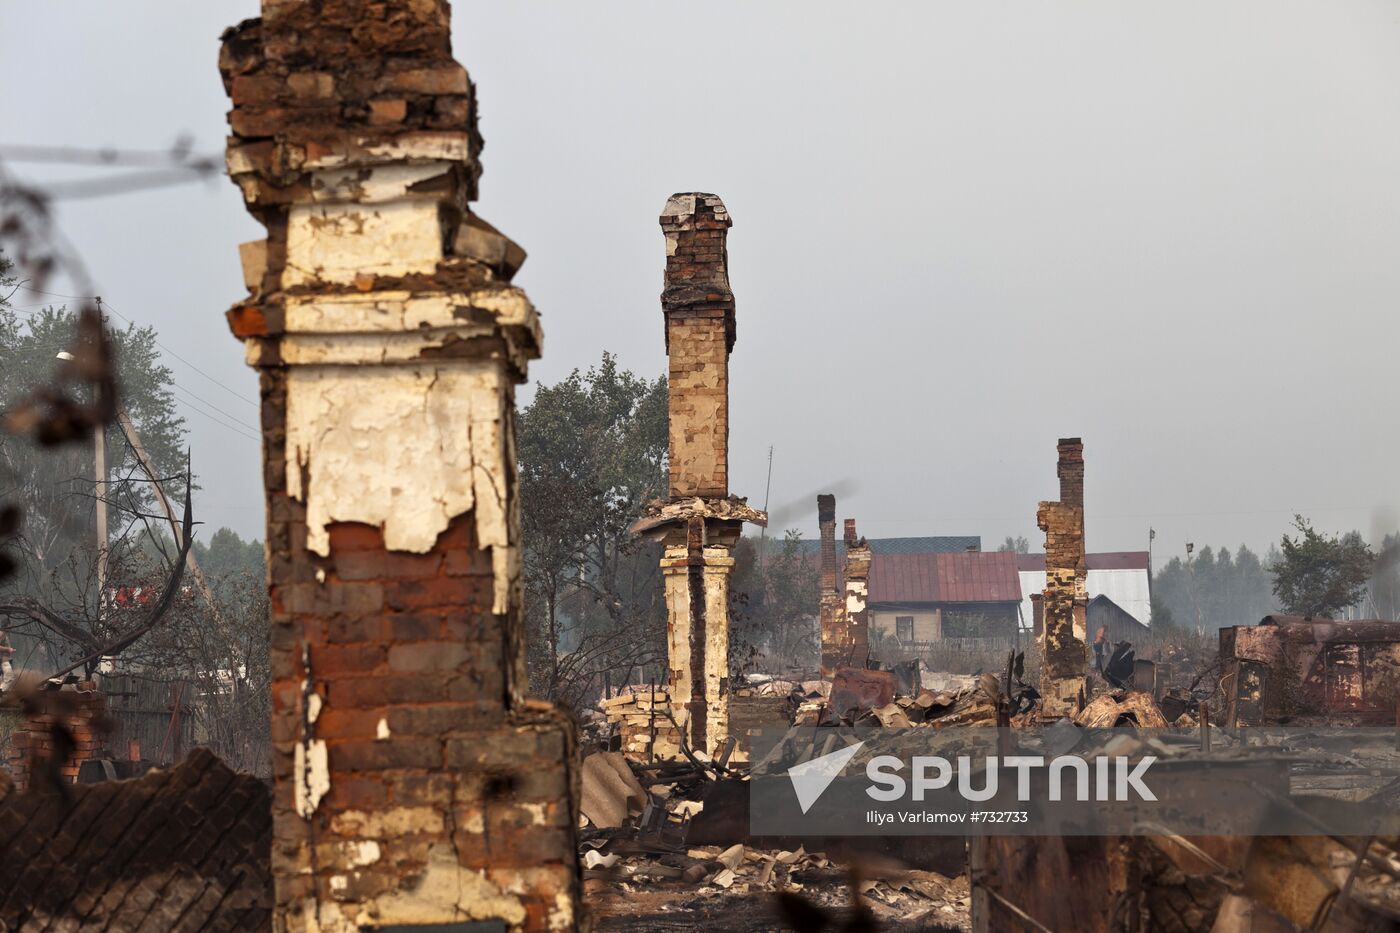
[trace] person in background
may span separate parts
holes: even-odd
[[[1096,632],[1093,644],[1096,670],[1101,674],[1103,673],[1105,657],[1107,651],[1106,632],[1106,627],[1102,626]]]

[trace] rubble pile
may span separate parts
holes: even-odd
[[[863,906],[881,923],[918,924],[910,929],[969,929],[970,892],[966,877],[948,878],[935,872],[915,870],[873,859],[861,860],[853,880],[852,872],[828,858],[824,853],[804,850],[764,850],[742,845],[688,847],[621,839],[584,845],[583,854],[585,890],[591,904],[606,906],[599,916],[601,930],[613,929],[607,920],[610,901],[622,912],[634,909],[638,895],[647,895],[680,907],[689,898],[722,903],[722,899],[764,895],[769,902],[770,929],[777,926],[772,896],[781,892],[801,895],[808,904],[829,910],[841,910],[850,900],[852,882]],[[697,905],[685,905],[692,912]]]
[[[803,698],[794,715],[793,726],[804,726],[841,724],[893,728],[924,726],[943,728],[954,726],[996,726],[1001,689],[997,676],[985,673],[976,677],[965,677],[949,683],[952,689],[930,689],[924,686],[915,696],[895,696],[879,705],[853,707],[831,700],[832,685],[824,683]]]
[[[681,731],[671,717],[669,696],[667,691],[642,685],[638,687],[624,687],[618,696],[600,701],[606,720],[620,738],[620,750],[624,755],[640,760],[680,758]]]

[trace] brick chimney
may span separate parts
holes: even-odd
[[[833,661],[840,660],[832,667],[846,666],[865,667],[869,654],[869,622],[868,611],[870,570],[873,557],[871,549],[865,539],[857,534],[855,519],[846,519],[844,525],[845,556],[844,577],[845,594],[841,616],[842,621],[837,642],[833,647]]]
[[[276,929],[326,931],[498,921],[514,932],[578,927],[576,751],[571,723],[552,708],[527,700],[519,583],[519,524],[514,451],[514,391],[541,347],[539,319],[524,293],[509,283],[524,251],[470,211],[480,170],[474,87],[451,55],[447,0],[262,0],[262,16],[226,31],[220,64],[232,101],[228,170],[268,237],[241,247],[249,296],[227,315],[260,379],[272,632]]]
[[[1057,469],[1061,501],[1040,503],[1037,516],[1038,527],[1046,534],[1046,586],[1043,598],[1043,622],[1040,639],[1041,655],[1041,688],[1044,717],[1054,719],[1077,712],[1080,698],[1087,695],[1086,611],[1087,605],[1083,495],[1084,467],[1082,442],[1078,437],[1059,440]]]
[[[666,324],[666,345],[669,358],[670,492],[672,498],[694,496],[721,498],[727,496],[728,390],[728,359],[735,340],[734,298],[728,283],[726,237],[732,221],[722,201],[715,194],[673,194],[659,219],[665,235],[667,254],[662,301]]]
[[[702,193],[681,193],[670,196],[660,216],[667,256],[661,299],[669,364],[669,502],[653,504],[632,529],[664,544],[662,561],[668,621],[668,689],[674,713],[691,748],[715,755],[728,739],[729,649],[729,577],[734,563],[732,552],[745,520],[766,525],[765,514],[749,508],[744,500],[729,495],[727,478],[728,408],[728,362],[735,338],[734,298],[728,284],[726,236],[732,221],[719,196]]]
[[[837,554],[835,538],[835,496],[830,494],[818,495],[818,504],[820,539],[820,581],[819,612],[822,674],[829,679],[839,664],[843,663],[841,648],[845,626],[843,593],[838,589]]]
[[[38,769],[50,769],[61,783],[75,783],[83,762],[106,757],[106,735],[109,725],[106,697],[92,680],[55,688],[46,685],[26,700],[26,720],[23,727],[12,733],[9,754],[9,767],[17,792],[35,786],[34,774]],[[64,758],[55,762],[60,753]]]

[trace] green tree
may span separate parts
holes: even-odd
[[[1175,557],[1159,570],[1153,579],[1154,627],[1163,616],[1181,627],[1196,628],[1198,618],[1204,630],[1253,623],[1276,609],[1277,604],[1271,592],[1271,580],[1262,562],[1248,547],[1242,545],[1232,553],[1229,548],[1204,547],[1188,562]]]
[[[1281,559],[1272,569],[1274,582],[1273,589],[1284,609],[1291,613],[1312,618],[1331,618],[1337,613],[1360,602],[1365,593],[1376,563],[1375,555],[1355,531],[1342,536],[1328,536],[1316,531],[1302,515],[1296,515],[1294,523],[1298,536],[1284,535],[1280,541]]]
[[[110,521],[106,543],[109,589],[148,583],[157,575],[151,561],[175,555],[172,547],[159,554],[163,521],[157,520],[152,488],[122,430],[112,425],[106,432],[107,480],[100,488],[94,475],[94,450],[89,442],[44,449],[28,438],[0,432],[0,499],[22,509],[20,531],[3,544],[18,571],[0,584],[0,602],[22,610],[2,615],[0,625],[37,665],[47,668],[91,654],[92,639],[108,644],[118,614],[103,615],[96,584],[95,502],[101,494]],[[153,329],[132,327],[110,334],[115,356],[117,393],[165,482],[166,491],[178,502],[184,497],[184,422],[175,412],[170,373],[160,362]],[[72,347],[79,317],[63,308],[24,312],[9,305],[10,291],[0,311],[0,411],[8,410],[39,385],[52,382],[58,353]]]
[[[28,439],[0,433],[0,497],[21,504],[25,524],[17,543],[28,573],[28,588],[53,586],[55,576],[76,558],[89,561],[95,546],[91,539],[96,488],[91,445],[74,445],[57,449],[40,449]],[[154,328],[132,326],[111,333],[116,357],[118,395],[163,480],[168,495],[178,502],[184,495],[185,423],[176,411],[170,370],[161,363]],[[0,370],[0,410],[8,409],[53,374],[56,354],[71,344],[78,316],[64,308],[44,308],[21,320],[18,310],[0,307],[0,356],[6,363]],[[141,517],[157,511],[150,485],[122,431],[114,427],[105,432],[108,479],[105,495],[110,518],[108,546],[115,558]]]
[[[769,670],[787,666],[810,669],[819,664],[820,647],[817,620],[819,599],[819,569],[817,555],[802,552],[800,531],[789,529],[777,547],[770,542],[763,560],[759,562],[756,538],[742,537],[734,550],[735,566],[731,582],[731,669],[736,677],[758,663]]]
[[[1029,552],[1029,543],[1026,537],[1022,536],[1012,536],[1007,535],[1003,542],[998,548],[998,552],[1024,554]]]
[[[605,353],[600,363],[586,372],[575,371],[555,385],[539,386],[533,401],[518,415],[518,446],[527,622],[529,626],[532,688],[553,700],[582,703],[600,686],[606,673],[619,684],[664,658],[665,619],[658,560],[660,547],[629,532],[648,501],[667,495],[667,392],[665,378],[650,380],[619,368],[614,357]]]

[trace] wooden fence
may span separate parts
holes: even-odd
[[[159,681],[128,674],[99,677],[99,687],[107,697],[111,728],[105,739],[106,748],[113,757],[127,759],[133,741],[139,744],[139,756],[160,765],[173,764],[183,759],[190,749],[200,744],[194,713],[195,688],[188,683]]]

